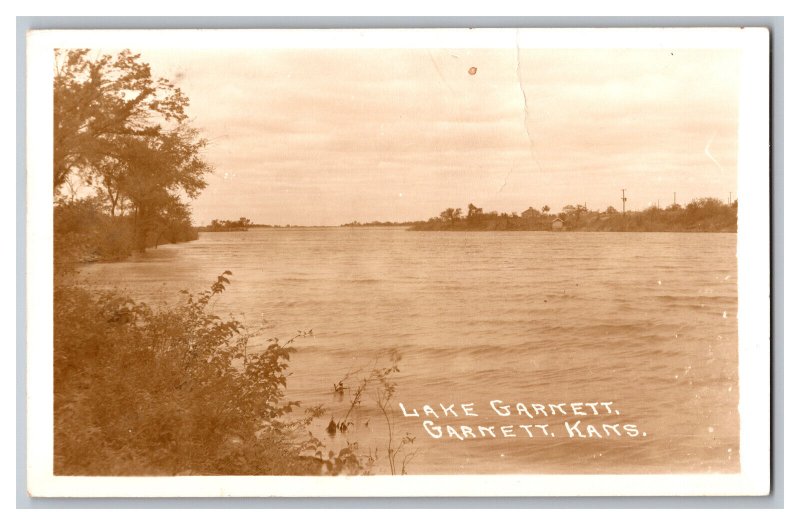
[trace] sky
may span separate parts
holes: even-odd
[[[265,224],[336,225],[349,222],[421,220],[436,216],[447,207],[466,209],[471,202],[487,211],[514,212],[549,205],[554,212],[569,204],[585,203],[590,209],[621,208],[621,189],[626,189],[628,210],[672,203],[674,191],[682,205],[697,197],[736,198],[739,85],[739,51],[707,49],[437,49],[407,49],[141,50],[142,60],[151,64],[154,75],[172,79],[189,97],[192,122],[210,142],[204,155],[215,171],[207,177],[208,186],[192,206],[196,224],[243,217]]]

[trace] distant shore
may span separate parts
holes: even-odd
[[[521,213],[510,213],[486,212],[470,203],[465,215],[460,208],[449,208],[427,221],[415,223],[409,229],[417,231],[555,231],[602,232],[686,232],[737,233],[738,201],[727,205],[714,198],[703,198],[694,200],[684,207],[674,204],[664,208],[653,206],[641,211],[619,211],[610,206],[604,211],[590,210],[584,205],[567,205],[558,213],[551,213],[548,206],[542,207],[541,211],[531,207]]]
[[[605,211],[590,210],[584,205],[568,205],[563,207],[561,212],[552,213],[546,204],[541,210],[530,207],[522,212],[502,213],[494,211],[485,212],[470,202],[465,215],[460,208],[447,208],[438,215],[427,220],[407,221],[374,221],[364,222],[354,221],[338,226],[346,228],[390,227],[407,229],[411,231],[563,231],[586,232],[683,232],[736,233],[738,228],[738,201],[726,204],[715,198],[693,199],[686,207],[674,203],[664,208],[653,206],[641,211],[619,211],[609,205]],[[292,228],[331,228],[336,226],[272,225],[254,223],[242,216],[239,220],[213,220],[210,225],[196,228],[201,232],[220,232],[243,231],[255,228],[281,229]]]

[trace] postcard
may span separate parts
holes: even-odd
[[[654,28],[646,29],[533,29],[32,31],[27,38],[28,483],[32,496],[417,496],[764,495],[770,491],[769,32],[763,28]]]

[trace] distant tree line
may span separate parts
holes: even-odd
[[[188,99],[179,88],[165,79],[152,77],[150,66],[128,50],[112,55],[91,56],[88,49],[55,50],[54,91],[53,182],[56,262],[123,258],[131,253],[164,243],[196,239],[186,199],[195,198],[206,185],[204,177],[212,169],[200,156],[207,142],[189,125],[186,111]]]
[[[366,222],[362,223],[358,221],[352,221],[352,222],[340,225],[343,227],[365,227],[388,226],[412,226],[423,223],[425,221],[404,221],[400,222],[384,221],[374,221]]]
[[[221,220],[215,219],[207,226],[198,228],[199,231],[217,232],[238,231],[246,231],[254,225],[250,220],[245,217],[241,217],[237,220]]]
[[[546,205],[539,209],[531,207],[519,213],[499,213],[495,211],[485,212],[470,202],[466,215],[461,208],[448,208],[427,221],[414,224],[410,229],[421,231],[435,230],[476,231],[540,231],[551,230],[556,219],[561,219],[563,230],[576,231],[702,232],[737,232],[738,200],[728,205],[715,198],[700,198],[693,200],[684,207],[676,203],[664,208],[652,206],[642,211],[628,211],[623,214],[610,205],[604,211],[588,209],[584,204],[566,205],[557,213],[550,213],[550,207]]]

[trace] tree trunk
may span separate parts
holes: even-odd
[[[146,248],[147,232],[147,225],[146,212],[139,206],[135,206],[134,223],[134,237],[135,249],[139,252],[144,252]]]

